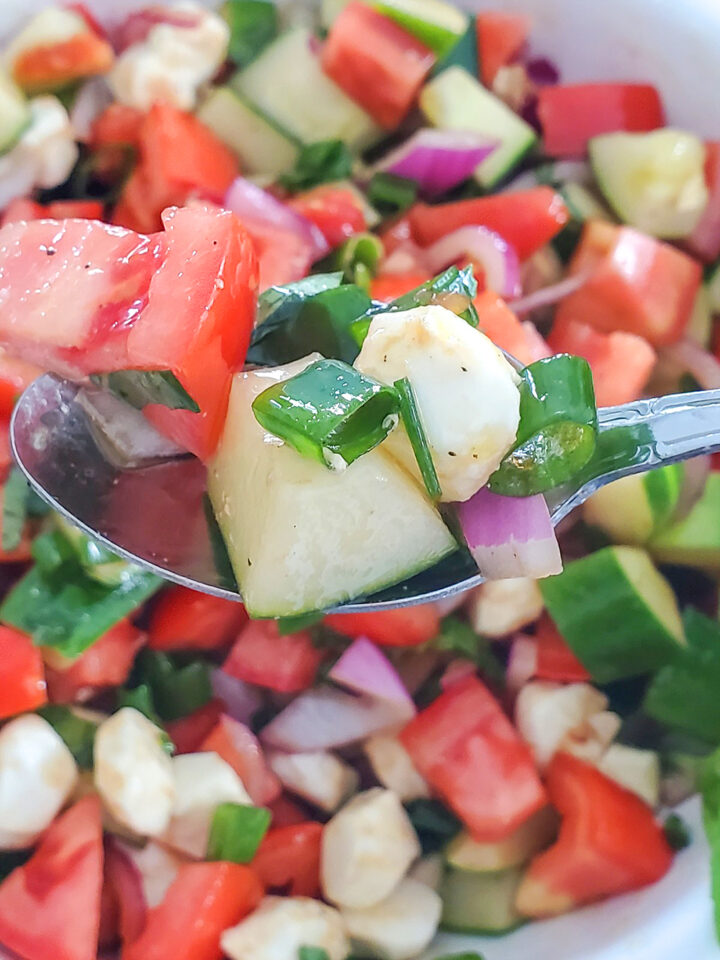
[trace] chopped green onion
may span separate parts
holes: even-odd
[[[124,370],[105,374],[90,375],[91,382],[109,391],[140,411],[149,404],[159,404],[174,410],[184,410],[195,413],[200,412],[200,408],[171,371],[167,370],[148,371],[144,370]]]
[[[263,391],[253,402],[252,406],[256,419],[266,430],[286,441],[302,455],[317,460],[332,469],[341,469],[372,449],[385,439],[398,422],[398,400],[395,391],[337,360],[322,360],[312,363],[302,372]]]
[[[188,715],[206,704],[213,697],[208,664],[204,661],[195,660],[181,667],[167,654],[144,650],[140,660],[140,679],[149,686],[152,693],[152,701],[162,721],[169,722]]]
[[[149,683],[142,683],[132,688],[118,688],[116,698],[116,706],[118,710],[124,707],[131,707],[141,713],[158,726],[162,722],[157,712]]]
[[[369,202],[383,213],[390,214],[402,212],[413,204],[417,196],[418,190],[418,185],[416,181],[383,172],[378,172],[373,175],[368,187],[367,194]]]
[[[407,377],[395,382],[394,386],[399,398],[400,412],[403,424],[409,439],[429,497],[434,500],[438,500],[442,493],[439,481],[411,384]]]
[[[245,864],[252,860],[269,826],[271,818],[271,812],[264,808],[228,802],[220,804],[215,810],[212,821],[207,848],[207,859]]]
[[[56,731],[70,751],[79,767],[86,770],[93,769],[93,754],[95,734],[97,730],[98,724],[74,712],[72,708],[57,704],[48,704],[38,710],[39,715],[43,717]]]
[[[387,304],[381,305],[376,312],[392,312],[409,310],[419,306],[432,305],[441,305],[465,319],[471,326],[477,327],[478,323],[477,313],[472,302],[477,293],[477,284],[471,265],[460,270],[457,266],[452,266],[434,278]]]
[[[345,143],[338,139],[330,139],[307,144],[300,151],[293,170],[280,177],[280,184],[292,191],[306,190],[322,183],[345,180],[349,178],[352,172],[352,157]]]
[[[30,489],[24,475],[16,466],[11,471],[3,489],[2,533],[1,542],[2,550],[8,552],[17,548],[20,544],[28,516],[28,494]]]
[[[504,668],[491,649],[491,644],[483,637],[477,634],[468,623],[453,616],[448,616],[442,621],[440,632],[433,642],[434,646],[440,650],[452,652],[470,660],[477,665],[479,670],[490,680],[497,684],[502,684],[504,679]]]
[[[359,233],[351,237],[335,252],[334,259],[338,266],[343,272],[344,277],[348,283],[355,284],[365,290],[369,290],[370,280],[375,276],[379,264],[384,254],[384,248],[382,242],[377,236],[367,233]]]
[[[677,814],[673,813],[666,818],[663,827],[664,832],[668,843],[673,850],[678,851],[686,848],[691,843],[692,837],[690,830],[686,822]]]
[[[277,6],[268,0],[227,0],[220,11],[230,28],[229,57],[239,67],[244,67],[257,57],[260,52],[274,39],[278,32]]]
[[[311,612],[306,614],[302,614],[295,616],[278,618],[276,622],[279,636],[284,636],[305,630],[310,627],[323,621],[324,616],[324,612]]]
[[[275,365],[280,365],[300,358],[316,350],[327,358],[352,363],[360,350],[352,331],[353,322],[370,308],[371,302],[366,292],[355,285],[348,284],[321,290],[314,294],[291,299],[280,303],[274,312],[254,331],[252,344],[247,356],[248,362]]]
[[[707,758],[703,765],[700,778],[700,788],[702,803],[703,822],[710,850],[711,882],[711,887],[714,906],[714,918],[716,933],[720,938],[720,747]]]
[[[444,848],[448,841],[460,831],[461,827],[459,820],[438,801],[430,799],[419,798],[405,804],[406,811],[420,842],[423,854],[434,853]]]
[[[298,956],[297,960],[330,960],[328,952],[323,947],[309,946],[301,946],[298,952]]]
[[[31,552],[38,568],[46,574],[51,574],[59,569],[66,563],[74,564],[76,559],[70,545],[65,537],[58,531],[50,530],[36,537],[31,546]]]
[[[493,492],[508,496],[528,496],[546,491],[567,482],[589,462],[595,451],[597,436],[597,416],[591,370],[583,358],[562,354],[532,363],[522,371],[520,391],[520,422],[515,446],[490,478],[489,487]]]
[[[87,535],[57,514],[52,518],[60,534],[71,547],[78,562],[88,577],[107,585],[117,585],[121,583],[127,573],[128,563],[119,557],[102,544]]]

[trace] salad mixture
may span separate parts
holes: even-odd
[[[589,472],[608,451],[622,458],[637,437],[598,432],[596,408],[667,392],[720,386],[720,145],[667,125],[657,89],[638,83],[563,84],[556,65],[530,52],[528,18],[494,11],[470,17],[441,0],[325,0],[320,8],[279,10],[265,0],[230,0],[216,13],[189,2],[154,6],[102,25],[80,4],[46,7],[5,47],[0,85],[0,533],[0,953],[25,960],[347,960],[351,955],[410,960],[429,948],[438,929],[493,935],[657,882],[691,838],[682,817],[668,809],[700,791],[717,889],[720,878],[720,473],[709,457],[629,477],[604,488],[554,534],[544,494]],[[46,370],[76,380],[95,419],[133,425],[107,434],[121,464],[192,453],[208,465],[208,493],[245,605],[168,585],[72,528],[34,496],[10,458],[7,424],[19,392]],[[484,574],[483,586],[445,603],[354,615],[324,611],[413,577],[441,563]]]

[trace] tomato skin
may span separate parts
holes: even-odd
[[[56,703],[69,703],[86,700],[105,687],[122,685],[128,677],[136,655],[145,642],[145,634],[134,626],[126,617],[117,623],[77,658],[69,663],[67,668],[57,669],[57,657],[52,657],[52,666],[48,665],[46,672],[50,701]]]
[[[290,896],[317,897],[320,892],[320,858],[323,827],[319,822],[308,822],[273,828],[264,837],[252,862],[252,866],[268,892],[278,891]]]
[[[424,79],[434,64],[436,56],[427,47],[391,20],[357,0],[353,0],[342,11],[334,22],[323,49],[322,64],[325,73],[330,77],[381,126],[391,129],[397,126],[410,109]]]
[[[561,752],[555,755],[547,771],[547,786],[551,801],[563,817],[558,839],[554,845],[531,861],[518,895],[518,905],[522,913],[533,917],[547,916],[610,896],[637,889],[659,880],[669,870],[673,856],[662,829],[656,822],[651,809],[637,796],[607,777],[594,767],[569,754]]]
[[[581,682],[588,682],[592,679],[590,674],[564,640],[554,623],[545,612],[536,626],[535,637],[537,644],[537,661],[535,676],[539,679],[564,683]]]
[[[44,209],[42,205],[31,199],[24,197],[13,199],[4,210],[2,218],[2,226],[20,221],[29,221],[42,218]]]
[[[224,930],[236,924],[258,904],[262,896],[262,886],[255,872],[246,866],[225,862],[181,864],[176,877],[161,903],[149,912],[145,928],[140,936],[122,950],[120,960],[221,960],[220,937]]]
[[[12,65],[12,75],[16,83],[27,92],[40,92],[64,87],[79,79],[105,73],[111,68],[114,58],[112,47],[103,39],[92,31],[88,30],[53,44],[44,44],[21,52]]]
[[[0,718],[6,718],[27,711],[36,709],[47,702],[45,673],[40,650],[34,646],[29,636],[9,626],[0,625]]]
[[[545,153],[554,157],[582,158],[586,154],[588,141],[595,136],[618,131],[649,132],[665,125],[664,111],[660,95],[654,86],[643,84],[609,83],[590,83],[571,85],[551,85],[541,88],[538,93],[538,113],[542,127]]]
[[[490,89],[499,70],[514,61],[526,43],[531,24],[530,16],[494,11],[489,11],[477,14],[476,23],[479,66],[482,82]]]
[[[244,681],[280,692],[291,693],[306,689],[312,685],[322,658],[322,652],[314,647],[309,633],[302,631],[283,636],[279,635],[277,625],[274,621],[255,620],[248,622],[240,633],[222,668],[228,674]]]
[[[225,709],[225,704],[219,699],[213,699],[188,715],[179,719],[165,724],[166,730],[176,749],[177,754],[193,753],[199,751],[202,743],[217,724]]]
[[[421,645],[435,638],[440,630],[440,618],[434,604],[423,604],[410,607],[378,612],[347,614],[328,614],[324,619],[325,624],[338,632],[354,638],[363,636],[380,645],[394,647],[411,647]]]
[[[372,299],[385,302],[389,302],[413,290],[431,278],[429,274],[410,273],[408,274],[388,274],[377,277],[372,280],[370,290]]]
[[[200,650],[211,650],[224,647],[234,638],[248,618],[242,604],[198,592],[182,586],[171,586],[162,593],[152,611],[149,628],[149,645],[152,649],[166,651],[189,649]]]
[[[297,195],[288,203],[292,208],[318,227],[331,249],[337,246],[354,234],[364,231],[367,227],[365,214],[352,190],[340,184],[322,184],[312,189]]]
[[[581,239],[570,263],[570,273],[574,275],[587,273],[588,277],[583,286],[560,302],[555,319],[560,325],[567,320],[578,320],[604,332],[622,331],[644,337],[653,346],[669,345],[681,338],[689,320],[702,276],[701,264],[674,247],[630,228],[599,221],[590,221],[585,225]]]
[[[103,863],[101,808],[97,797],[88,796],[80,800],[59,816],[47,830],[28,862],[13,871],[0,885],[0,942],[27,960],[95,960],[97,954]]]
[[[499,194],[431,206],[417,203],[408,213],[414,237],[422,246],[428,246],[455,230],[468,225],[482,225],[498,233],[513,247],[521,260],[526,259],[552,239],[568,223],[569,213],[561,197],[551,187],[540,186],[526,190]]]
[[[303,823],[307,820],[307,813],[295,801],[291,799],[285,794],[281,794],[276,800],[269,804],[272,816],[271,821],[273,828],[292,826]]]
[[[494,697],[477,677],[469,676],[454,683],[401,731],[400,738],[418,770],[469,829],[476,840],[492,842],[503,839],[546,803],[546,796],[528,746],[524,743]]]
[[[242,781],[254,804],[264,806],[275,801],[281,793],[281,784],[266,762],[262,748],[257,738],[247,726],[224,714],[218,718],[218,722],[207,735],[200,746],[200,751],[215,752],[233,768]]]

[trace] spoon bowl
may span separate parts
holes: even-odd
[[[204,465],[190,456],[175,456],[131,467],[114,464],[88,411],[83,386],[46,374],[28,387],[15,407],[10,430],[13,455],[32,487],[58,513],[116,553],[174,583],[239,602],[241,598],[206,495],[206,473]],[[650,399],[599,410],[599,440],[594,458],[572,482],[549,492],[546,496],[554,526],[603,485],[617,478],[692,457],[720,451],[720,389]],[[468,552],[460,550],[446,560],[411,579],[364,598],[358,598],[336,609],[345,612],[377,611],[445,599],[484,582]]]

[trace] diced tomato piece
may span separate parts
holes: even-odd
[[[409,607],[385,611],[348,614],[328,614],[324,619],[325,624],[338,632],[353,638],[362,636],[380,645],[395,647],[411,647],[421,645],[435,638],[440,630],[440,618],[435,604],[422,604]]]
[[[152,649],[165,651],[187,649],[210,650],[227,646],[247,620],[247,615],[242,604],[205,594],[180,586],[173,586],[164,591],[153,608],[149,629],[149,645]]]
[[[277,892],[290,896],[317,897],[320,891],[320,857],[323,826],[319,823],[306,822],[293,825],[273,828],[264,837],[252,862],[252,866],[269,893]]]
[[[189,197],[196,196],[220,202],[239,171],[236,157],[212,132],[193,115],[163,103],[154,104],[143,120],[138,139],[140,162],[126,184],[119,204],[114,213],[114,221],[131,228],[151,232],[160,228],[162,210],[173,205],[183,205]]]
[[[305,236],[295,230],[286,229],[261,217],[253,218],[244,214],[242,218],[243,226],[251,237],[258,261],[259,290],[262,291],[271,286],[288,284],[300,280],[308,274],[312,265],[315,249]]]
[[[665,125],[663,105],[657,89],[651,85],[627,83],[589,83],[572,85],[548,85],[538,91],[538,113],[542,127],[545,152],[552,157],[582,157],[586,155],[588,141],[595,136],[618,131],[639,132],[652,131]]]
[[[594,767],[562,751],[555,755],[547,771],[547,786],[551,801],[563,817],[558,840],[552,847],[532,860],[519,890],[517,903],[521,913],[536,917],[553,915],[610,896],[637,889],[659,880],[669,870],[673,856],[662,829],[656,822],[650,808],[637,796],[607,777]]]
[[[477,840],[493,842],[504,838],[547,802],[531,753],[489,690],[475,677],[467,677],[453,684],[401,731],[400,738],[418,770],[444,799]]]
[[[498,233],[513,247],[521,260],[526,259],[556,236],[569,220],[568,210],[560,196],[551,187],[540,186],[527,190],[504,193],[432,206],[417,203],[408,214],[415,239],[423,246],[427,246],[457,229],[469,225],[482,225]]]
[[[379,276],[371,281],[371,297],[375,300],[389,302],[413,290],[431,278],[428,274],[421,274],[412,273],[408,274],[388,274]]]
[[[423,81],[436,61],[432,51],[393,21],[357,0],[352,0],[335,19],[323,49],[322,58],[323,69],[340,87],[382,126],[389,129],[396,127],[407,113],[414,102]]]
[[[10,355],[2,348],[0,348],[0,418],[9,417],[20,394],[37,378],[42,375],[43,371],[40,367]]]
[[[528,359],[524,362],[528,363],[551,356],[553,352],[548,343],[538,330],[534,323],[528,320],[521,323],[525,335],[526,345],[526,355]]]
[[[129,944],[138,938],[144,929],[147,917],[147,906],[140,872],[126,852],[117,842],[114,837],[108,836],[105,841],[104,878],[103,894],[106,907],[114,923],[115,929],[105,930],[104,937],[101,931],[101,942],[110,940],[110,935],[115,933],[123,944]]]
[[[544,614],[536,625],[535,638],[537,645],[537,661],[535,676],[540,679],[566,683],[590,681],[591,675],[579,660],[558,631],[554,623],[548,615]]]
[[[306,192],[299,194],[292,199],[289,205],[307,219],[316,225],[331,248],[338,246],[345,240],[354,234],[364,231],[367,227],[365,213],[354,191],[348,187],[341,184],[322,184]]]
[[[520,321],[504,300],[491,290],[486,290],[476,296],[474,303],[478,314],[479,322],[478,329],[491,339],[497,346],[506,351],[525,364],[530,363],[544,355],[549,355],[549,348],[545,354],[536,339],[531,340],[532,332],[528,332],[527,326]],[[538,333],[537,338],[544,343]],[[538,332],[532,326],[532,331]]]
[[[578,320],[566,318],[555,322],[548,340],[553,352],[574,354],[585,358],[592,369],[596,400],[599,406],[612,406],[640,398],[650,377],[657,358],[655,351],[645,339],[634,334],[621,332],[603,333]]]
[[[410,220],[407,213],[404,215],[396,218],[380,229],[378,233],[383,243],[386,255],[389,256],[397,247],[402,245],[413,239],[413,235]]]
[[[491,88],[498,71],[515,60],[526,43],[531,24],[530,18],[526,15],[491,11],[478,14],[476,21],[478,56],[481,79],[486,86]]]
[[[0,718],[4,718],[35,709],[47,702],[45,673],[40,650],[34,646],[29,636],[8,626],[0,625]]]
[[[112,65],[114,58],[112,47],[102,38],[89,29],[64,40],[51,44],[42,44],[21,52],[12,64],[12,75],[16,83],[26,91],[33,93],[65,87],[78,80],[107,72]]]
[[[215,752],[233,768],[242,781],[254,804],[264,806],[277,799],[281,791],[281,784],[266,762],[262,748],[257,738],[247,726],[226,715],[222,715],[215,726],[203,741],[200,747],[201,751]]]
[[[90,133],[89,146],[93,149],[109,146],[126,145],[139,147],[145,115],[140,109],[116,102],[107,106],[93,121]]]
[[[709,195],[707,207],[700,221],[687,241],[687,246],[691,253],[709,263],[713,262],[720,257],[720,142],[706,142],[705,177]]]
[[[590,221],[586,225],[570,265],[571,275],[586,274],[587,278],[583,286],[560,302],[556,316],[559,321],[570,319],[587,323],[599,330],[628,332],[642,336],[655,346],[670,344],[681,338],[689,320],[702,276],[701,266],[693,259],[672,246],[633,229],[600,221]]]
[[[37,848],[27,863],[15,869],[0,885],[0,943],[27,960],[95,960],[97,953],[103,866],[102,830],[100,801],[95,797],[89,796],[82,799],[56,819],[43,836]]]
[[[236,924],[257,906],[262,896],[262,887],[255,872],[246,866],[225,862],[187,863],[180,866],[176,877],[159,906],[149,911],[146,926],[139,938],[123,949],[121,960],[221,960],[220,938],[223,931]]]
[[[225,709],[225,704],[219,699],[213,699],[186,716],[166,724],[166,730],[176,749],[176,754],[182,754],[198,752],[202,744],[209,734],[216,726]]]
[[[83,653],[64,668],[57,668],[58,658],[53,650],[52,666],[47,666],[47,679],[50,701],[57,703],[69,703],[88,699],[102,688],[121,685],[127,678],[137,653],[145,641],[145,634],[134,626],[126,617],[116,624],[96,641]]]
[[[166,213],[165,218],[167,253],[150,286],[148,303],[129,332],[127,344],[129,368],[170,369],[201,408],[200,414],[158,406],[145,407],[144,414],[163,433],[204,460],[215,450],[224,423],[233,372],[243,364],[254,322],[257,287],[257,265],[251,241],[237,217],[232,213],[198,205]]]
[[[42,205],[29,198],[22,197],[12,200],[5,209],[2,218],[2,226],[20,221],[30,221],[42,218],[44,209]]]
[[[102,202],[91,200],[58,200],[50,203],[43,208],[42,216],[57,220],[70,219],[77,219],[100,220],[103,216],[104,208]]]
[[[281,692],[296,692],[306,689],[313,684],[323,653],[314,646],[310,634],[304,631],[283,636],[279,634],[276,621],[248,621],[242,630],[223,665],[223,670],[228,674],[244,681]]]
[[[298,803],[291,799],[285,794],[281,794],[277,799],[268,805],[271,811],[272,817],[271,821],[273,828],[283,827],[295,825],[303,823],[307,820],[307,813],[300,807]]]

